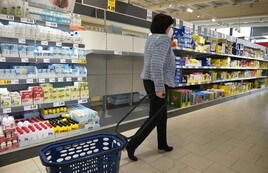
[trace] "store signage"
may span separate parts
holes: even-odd
[[[75,3],[76,0],[40,0],[42,1],[38,0],[28,0],[30,6],[36,6],[45,8],[55,10],[63,11],[68,13],[72,13],[74,9]]]
[[[107,0],[107,10],[110,11],[115,12],[115,11],[116,7],[115,9],[116,5],[116,0]]]

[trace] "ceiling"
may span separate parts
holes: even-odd
[[[138,6],[157,12],[168,14],[176,18],[193,23],[198,25],[203,26],[210,28],[234,27],[261,26],[268,26],[268,0],[121,0],[121,1],[130,3],[134,5]],[[188,7],[194,11],[191,13],[187,11]],[[215,22],[211,21],[214,17]]]

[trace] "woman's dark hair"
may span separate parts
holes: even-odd
[[[152,21],[150,29],[151,33],[158,34],[165,34],[166,31],[168,27],[174,23],[174,21],[172,17],[168,15],[166,15],[162,13],[155,15]]]

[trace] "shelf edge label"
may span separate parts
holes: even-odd
[[[30,105],[28,106],[24,106],[24,111],[35,110],[37,110],[38,109],[38,105]]]
[[[53,103],[53,107],[56,107],[65,106],[65,102],[63,101],[59,101],[61,102],[55,102]]]
[[[78,102],[79,104],[88,103],[88,99],[82,99],[78,100]]]
[[[11,108],[3,108],[3,114],[11,113]]]

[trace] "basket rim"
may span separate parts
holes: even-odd
[[[43,147],[39,150],[39,156],[43,165],[46,166],[53,167],[66,166],[86,160],[99,157],[103,155],[105,155],[113,153],[118,152],[124,149],[127,143],[127,138],[126,140],[123,136],[115,134],[95,134],[97,135],[93,135],[86,137],[82,137],[69,140],[54,142],[56,143],[49,144]],[[99,153],[95,153],[91,155],[86,156],[81,158],[72,159],[68,161],[64,161],[64,163],[53,162],[51,163],[46,160],[45,150],[46,152],[52,148],[54,148],[64,145],[69,145],[77,142],[81,142],[78,140],[84,139],[82,140],[89,139],[94,139],[99,138],[101,137],[105,138],[106,137],[110,137],[115,138],[121,142],[122,144],[120,147],[105,151]]]

